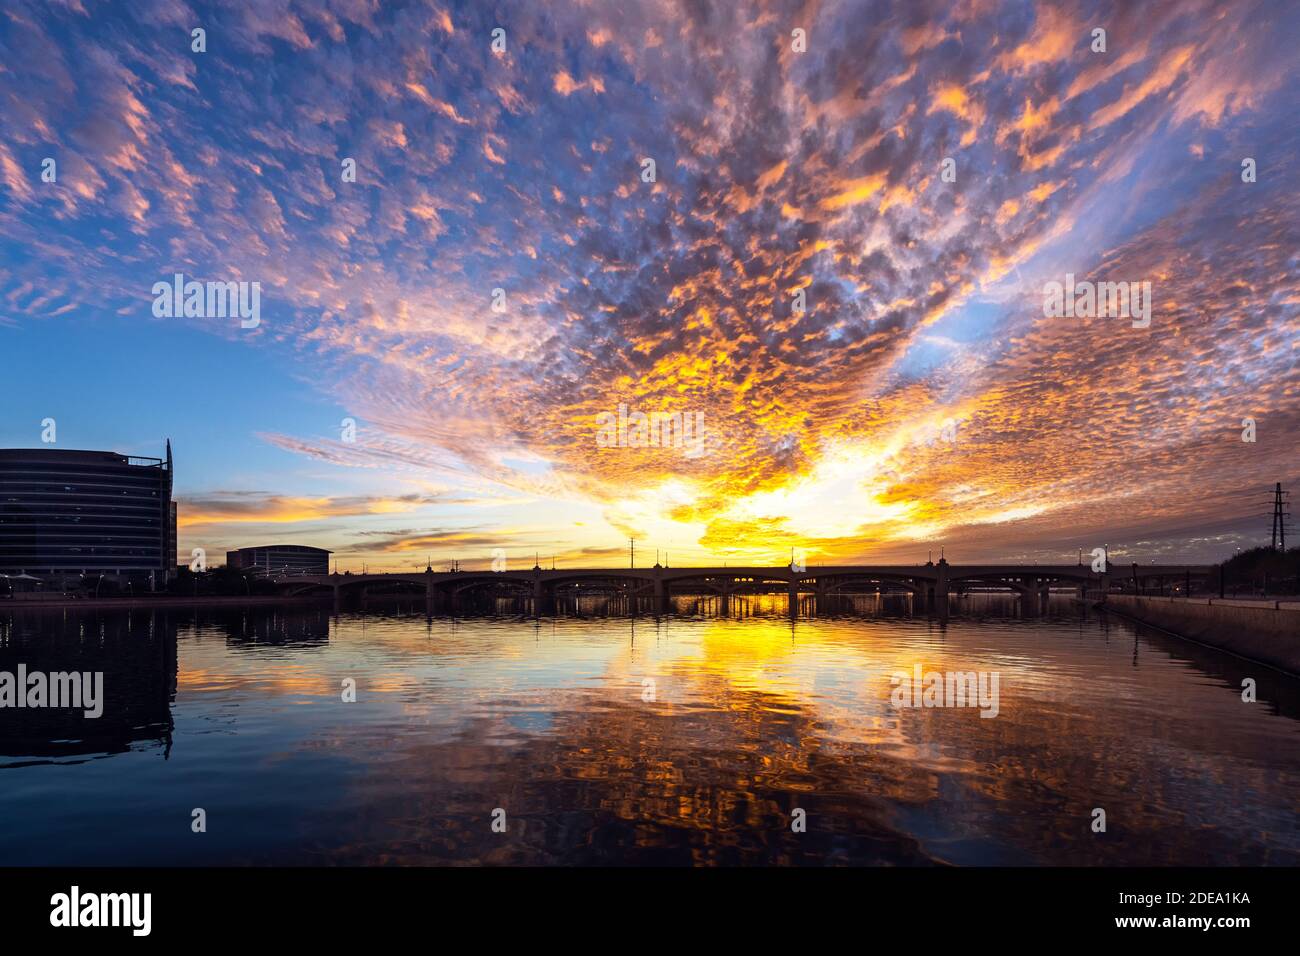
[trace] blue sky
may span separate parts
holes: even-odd
[[[0,445],[37,445],[43,417],[57,419],[60,445],[158,456],[174,440],[183,553],[281,541],[328,546],[347,565],[393,567],[550,554],[571,565],[621,558],[629,536],[691,562],[787,560],[915,559],[937,546],[965,559],[1058,558],[1108,542],[1117,557],[1213,559],[1267,533],[1252,502],[1275,481],[1295,479],[1298,326],[1295,90],[1300,19],[1290,3],[1177,0],[1138,5],[1001,2],[584,4],[247,0],[210,3],[13,0],[0,24]],[[1108,317],[1045,319],[1041,288],[1064,278],[1152,282],[1156,316],[1147,331]],[[263,313],[256,329],[225,318],[154,318],[150,288],[178,272],[198,281],[259,282]],[[636,411],[704,415],[709,437],[701,457],[674,447],[597,447],[595,421],[623,403]],[[1258,420],[1258,442],[1239,440],[1246,416]],[[933,441],[946,423],[959,423],[956,441]],[[357,421],[356,442],[342,441],[342,419]],[[1242,181],[1242,158],[1256,160],[1257,180]]]

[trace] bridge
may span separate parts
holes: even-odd
[[[685,567],[544,569],[536,566],[527,570],[437,571],[359,574],[290,575],[270,579],[285,592],[300,594],[330,588],[337,603],[346,591],[386,585],[409,585],[423,589],[432,612],[454,610],[462,597],[477,590],[532,599],[534,614],[552,611],[557,598],[593,594],[619,595],[633,601],[648,600],[656,614],[667,610],[673,593],[717,595],[724,615],[733,596],[786,592],[793,614],[803,594],[818,599],[857,593],[892,592],[909,593],[930,608],[945,611],[949,596],[977,590],[1006,590],[1023,597],[1026,609],[1039,608],[1051,589],[1070,588],[1083,598],[1089,590],[1106,594],[1113,590],[1141,592],[1151,589],[1190,591],[1193,581],[1205,589],[1215,568],[1209,565],[1110,565],[1106,572],[1093,572],[1090,565],[953,565],[943,559],[921,565],[834,565],[810,567]]]

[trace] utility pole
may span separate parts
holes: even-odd
[[[635,538],[629,538],[630,556],[630,568],[635,568]]]
[[[1275,486],[1273,506],[1271,537],[1273,550],[1282,552],[1286,551],[1285,537],[1286,533],[1286,526],[1290,517],[1288,508],[1289,500],[1289,492],[1284,492],[1279,481]]]

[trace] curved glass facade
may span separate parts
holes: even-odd
[[[110,452],[39,449],[0,449],[0,572],[38,575],[103,572],[126,574],[160,571],[164,582],[176,566],[170,445],[167,459],[133,458]]]

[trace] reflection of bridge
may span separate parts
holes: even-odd
[[[345,591],[384,585],[411,585],[423,588],[432,611],[452,609],[466,592],[489,590],[533,599],[535,611],[552,608],[556,598],[592,594],[618,594],[635,599],[653,599],[655,612],[666,610],[672,593],[717,594],[725,614],[730,596],[787,591],[792,612],[804,593],[818,598],[879,591],[903,591],[942,611],[950,594],[977,589],[1007,589],[1027,599],[1026,607],[1036,606],[1051,588],[1073,588],[1082,596],[1087,590],[1110,591],[1113,586],[1139,588],[1174,586],[1187,590],[1192,580],[1204,584],[1213,568],[1202,565],[1131,565],[1131,569],[1112,564],[1108,573],[1094,573],[1088,565],[952,565],[944,561],[913,566],[824,566],[795,570],[790,567],[723,567],[592,569],[469,571],[287,576],[274,579],[276,585],[296,593],[331,587],[336,602]]]

